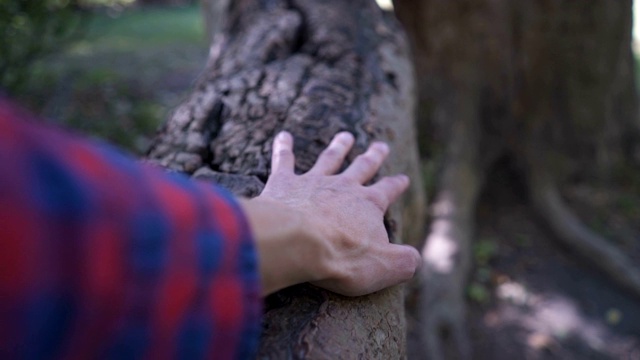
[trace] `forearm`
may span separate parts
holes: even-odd
[[[256,351],[261,306],[255,252],[249,230],[240,209],[231,195],[212,186],[145,166],[104,145],[98,145],[56,130],[49,129],[27,122],[29,116],[0,99],[0,158],[10,171],[0,172],[0,256],[0,342],[0,358],[37,358],[72,357],[81,358],[158,356],[172,354],[178,357],[199,358],[214,354],[237,354]],[[194,344],[192,338],[203,340]]]

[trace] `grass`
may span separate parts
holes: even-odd
[[[206,60],[207,47],[205,43],[201,12],[198,7],[147,7],[125,11],[115,16],[104,13],[93,15],[85,34],[62,52],[39,62],[34,68],[28,91],[20,97],[22,101],[42,115],[63,126],[75,129],[90,136],[105,139],[137,155],[144,153],[151,137],[160,124],[184,96]]]
[[[91,20],[85,39],[76,43],[71,49],[72,53],[85,53],[89,51],[139,51],[160,46],[168,46],[179,43],[187,45],[198,45],[205,46],[205,40],[201,14],[199,7],[184,7],[178,8],[155,7],[130,10],[116,16],[110,16],[106,14],[95,15]]]

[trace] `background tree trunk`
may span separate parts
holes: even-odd
[[[349,162],[373,140],[384,140],[391,144],[391,158],[382,169],[381,175],[402,172],[412,177],[412,187],[398,204],[391,209],[385,220],[392,241],[417,244],[422,230],[423,194],[413,125],[414,91],[414,76],[405,39],[393,20],[385,17],[373,0],[288,0],[237,0],[229,3],[222,34],[215,37],[207,67],[190,97],[177,110],[158,135],[147,157],[163,166],[220,183],[240,195],[253,196],[259,193],[268,176],[271,142],[277,132],[285,129],[294,134],[297,172],[307,171],[335,133],[346,130],[356,135],[356,145],[349,157]],[[260,357],[268,359],[295,358],[324,359],[397,359],[405,356],[404,292],[402,287],[394,287],[365,297],[347,298],[307,285],[299,285],[268,297]]]
[[[470,352],[465,333],[464,290],[469,268],[477,198],[489,170],[499,160],[519,173],[528,189],[531,204],[559,240],[576,251],[633,293],[640,296],[640,270],[621,250],[583,225],[562,200],[557,186],[569,180],[610,179],[612,171],[621,166],[638,166],[639,123],[631,42],[632,0],[587,2],[531,0],[505,1],[394,0],[396,13],[406,28],[413,44],[419,83],[419,129],[423,155],[440,159],[441,169],[430,231],[423,254],[426,263],[417,344],[426,346],[428,359],[469,358]],[[420,349],[413,354],[425,354]]]

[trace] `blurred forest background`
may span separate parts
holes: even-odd
[[[143,155],[156,129],[186,94],[206,62],[208,47],[199,0],[51,0],[36,1],[3,0],[0,5],[0,85],[7,93],[50,121],[114,143],[136,155]],[[528,196],[518,175],[507,170],[507,166],[490,173],[490,185],[483,188],[475,216],[477,227],[472,248],[472,268],[465,291],[474,358],[640,359],[640,301],[620,288],[571,249],[556,245],[553,233],[536,221],[536,216],[525,200]],[[612,240],[640,267],[640,169],[631,165],[613,168],[610,176],[569,179],[561,184],[563,197],[584,223],[596,232]],[[435,193],[438,164],[428,159],[424,163],[425,185],[431,195]],[[380,5],[390,10],[391,1],[379,1]]]
[[[53,121],[93,136],[106,139],[138,155],[143,153],[156,129],[171,109],[179,103],[204,65],[208,51],[198,1],[190,0],[145,1],[127,0],[56,0],[34,1],[7,0],[0,2],[0,46],[3,50],[0,56],[0,85],[11,95],[33,110]]]

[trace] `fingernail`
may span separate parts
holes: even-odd
[[[417,262],[417,266],[415,270],[414,276],[419,273],[422,268],[424,265],[424,263],[422,257],[418,251],[417,250],[415,251]]]
[[[293,137],[292,136],[288,131],[283,130],[277,134],[277,140],[287,140]]]
[[[343,131],[344,132],[340,132],[335,136],[338,140],[346,142],[352,141],[354,139],[353,135],[349,132]]]
[[[376,146],[377,149],[385,154],[385,155],[389,153],[390,150],[388,145],[386,143],[382,142],[376,142],[372,145],[375,146]]]
[[[407,175],[403,174],[400,174],[399,177],[404,183],[408,185],[410,183],[410,179]]]
[[[415,265],[413,277],[414,277],[419,273],[422,268],[424,264],[423,260],[420,254],[415,247],[412,246],[407,244],[399,244],[408,248],[409,248],[413,255],[415,263]]]

